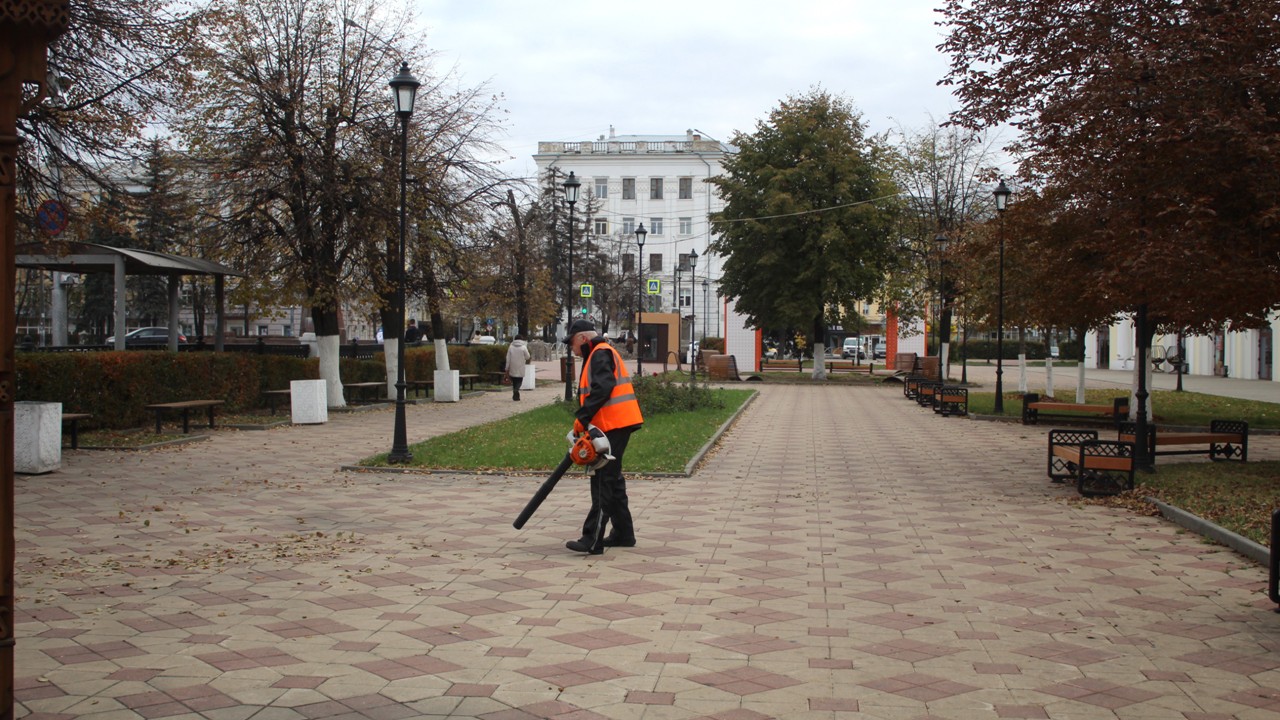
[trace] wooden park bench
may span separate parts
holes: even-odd
[[[761,371],[774,370],[795,370],[799,372],[803,372],[803,359],[795,360],[765,360],[761,361]]]
[[[918,382],[916,395],[915,399],[919,405],[930,407],[934,406],[934,399],[937,392],[941,387],[942,383],[931,380],[923,380]]]
[[[1114,424],[1129,414],[1128,397],[1114,397],[1112,405],[1071,403],[1041,400],[1037,393],[1028,393],[1023,396],[1022,423],[1026,425],[1035,425],[1040,418],[1053,418],[1059,420],[1067,420],[1086,423],[1104,421]]]
[[[349,389],[353,391],[353,395],[359,395],[362,399],[375,401],[381,398],[382,393],[381,389],[385,389],[386,383],[382,381],[369,381],[365,382],[343,383],[344,390]]]
[[[953,385],[941,385],[935,392],[933,398],[933,410],[945,417],[950,415],[967,416],[968,393],[967,388]]]
[[[406,380],[406,388],[413,391],[415,397],[419,397],[423,390],[428,399],[434,386],[434,380]]]
[[[929,381],[923,375],[910,374],[903,377],[903,388],[904,396],[912,400],[917,399],[921,383]]]
[[[1134,488],[1134,446],[1133,442],[1099,440],[1097,430],[1083,429],[1056,429],[1050,431],[1048,437],[1048,475],[1052,482],[1074,481],[1081,496],[1091,497],[1117,494]]]
[[[78,424],[80,420],[88,419],[93,416],[89,413],[63,413],[61,417],[62,423],[67,426],[70,431],[70,449],[78,449]]]
[[[162,418],[165,413],[171,411],[178,411],[182,414],[183,433],[187,435],[190,431],[190,414],[192,410],[207,409],[208,428],[215,428],[215,409],[226,402],[223,400],[190,400],[176,402],[149,404],[144,407],[156,413],[156,434],[162,434]]]
[[[1208,431],[1158,432],[1155,423],[1147,426],[1147,457],[1153,459],[1159,455],[1195,455],[1207,453],[1210,460],[1228,460],[1247,461],[1249,429],[1247,422],[1238,420],[1211,420]],[[1125,421],[1120,424],[1118,440],[1133,443],[1136,436],[1136,427],[1134,422]],[[1186,446],[1200,446],[1187,449]]]
[[[269,406],[269,412],[273,417],[276,413],[276,409],[279,401],[283,398],[287,400],[291,398],[291,389],[287,388],[286,389],[270,390],[264,391],[263,394],[266,398]]]
[[[742,381],[737,367],[735,355],[708,355],[706,366],[710,380],[727,380]]]

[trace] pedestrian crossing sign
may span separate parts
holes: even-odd
[[[647,282],[647,294],[656,295],[661,293],[661,281],[657,279],[649,279]]]
[[[593,285],[584,283],[580,287],[580,297],[585,298],[589,298],[593,297]]]

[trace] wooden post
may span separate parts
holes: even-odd
[[[17,117],[44,97],[47,44],[65,29],[69,20],[69,0],[0,0],[0,239],[3,243],[3,252],[0,256],[0,349],[0,720],[10,720],[15,717],[14,682],[15,643],[15,595],[14,574],[16,555],[14,516],[15,295],[16,192]],[[38,90],[28,96],[28,106],[22,102],[24,87]]]

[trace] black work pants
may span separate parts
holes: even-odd
[[[622,474],[622,460],[633,428],[623,428],[605,432],[611,444],[611,454],[615,457],[591,476],[590,485],[592,504],[583,526],[583,540],[591,544],[598,538],[603,538],[606,524],[612,523],[614,537],[622,541],[634,541],[634,529],[628,503],[625,481]]]

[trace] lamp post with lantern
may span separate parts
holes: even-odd
[[[998,328],[997,347],[996,392],[994,408],[995,415],[1003,414],[1003,385],[1002,381],[1003,367],[1004,291],[1004,224],[1003,217],[1007,207],[1009,198],[1012,193],[1002,180],[993,192],[997,212],[1000,217],[998,263],[998,301],[997,322]]]
[[[401,336],[397,346],[397,361],[396,402],[392,450],[388,456],[388,463],[408,463],[413,459],[407,443],[405,396],[405,355],[404,330],[406,323],[406,272],[405,268],[407,219],[407,151],[409,120],[413,112],[416,93],[420,83],[410,72],[407,62],[402,62],[399,71],[389,83],[395,103],[395,112],[401,123],[401,146],[399,226],[397,288],[397,313]]]
[[[637,259],[637,308],[636,331],[636,377],[643,377],[642,371],[643,341],[642,328],[643,294],[645,290],[645,282],[643,270],[643,251],[648,232],[645,228],[642,221],[634,232],[638,248]]]
[[[568,335],[568,331],[573,322],[574,309],[577,303],[573,295],[574,223],[574,208],[579,196],[579,192],[581,184],[576,177],[572,170],[567,178],[562,184],[565,200],[569,206],[569,222],[568,289],[570,297],[566,299],[567,313],[566,336],[566,356],[564,362],[565,388],[564,401],[573,402],[574,387],[574,361],[571,347],[568,347],[571,339]]]

